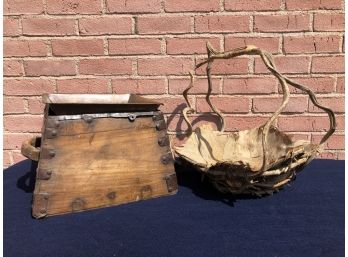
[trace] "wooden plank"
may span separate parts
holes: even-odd
[[[38,168],[50,171],[49,179],[37,180],[35,188],[35,194],[48,193],[46,216],[54,215],[119,204],[167,195],[175,193],[168,191],[166,177],[174,172],[173,164],[162,164],[161,156],[170,152],[169,146],[160,147],[158,142],[159,138],[165,136],[165,131],[157,131],[151,117],[141,117],[132,122],[125,118],[106,118],[96,119],[89,123],[82,120],[68,120],[60,123],[57,129],[57,136],[49,139],[45,138],[41,150],[48,149],[54,150],[54,157],[45,157],[42,153]]]

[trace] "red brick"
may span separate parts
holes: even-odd
[[[129,59],[111,59],[102,58],[98,59],[86,59],[80,60],[79,65],[79,73],[81,74],[98,75],[113,75],[132,74],[132,61]]]
[[[342,13],[339,14],[335,13],[318,13],[314,14],[314,31],[344,31],[344,14]]]
[[[315,73],[344,73],[344,56],[329,56],[325,57],[321,56],[314,56],[312,59],[312,72]]]
[[[337,159],[340,160],[345,160],[345,152],[337,152]]]
[[[274,78],[259,78],[225,78],[223,82],[223,92],[227,94],[271,94],[276,92],[277,80]]]
[[[315,92],[316,93],[329,93],[334,92],[334,78],[328,77],[297,77],[291,78],[290,76],[290,79],[294,82],[309,88]],[[297,89],[289,84],[288,85],[291,93],[300,93],[304,94],[306,93],[302,91],[298,89]]]
[[[155,34],[178,33],[187,33],[191,31],[190,24],[191,22],[190,17],[174,16],[165,16],[161,17],[158,16],[154,17],[137,17],[137,32],[140,34]]]
[[[211,100],[213,105],[219,110],[223,113],[248,113],[249,111],[249,99],[245,97],[244,98],[240,97],[224,97],[218,96],[220,97],[212,97]],[[212,112],[212,111],[205,98],[201,97],[199,97],[198,99],[197,97],[197,102],[196,106],[197,112]]]
[[[310,62],[310,58],[308,57],[300,56],[302,57],[294,56],[283,56],[279,57],[274,57],[275,64],[278,70],[282,73],[307,73],[309,72]],[[256,58],[255,61],[255,73],[270,73],[270,72],[265,65],[261,59],[262,58]]]
[[[3,35],[6,36],[16,36],[20,35],[21,32],[19,26],[19,19],[15,18],[3,18]]]
[[[175,114],[171,114],[167,119],[167,125],[168,131],[183,131],[187,129],[187,125],[183,120],[182,115]]]
[[[172,114],[175,113],[181,113],[183,109],[187,107],[187,105],[183,97],[165,97],[161,98],[156,98],[155,100],[159,102],[162,102],[163,104],[160,108],[160,110],[164,113]]]
[[[45,105],[42,101],[41,99],[31,98],[29,98],[28,101],[29,113],[34,114],[40,114],[44,113],[44,109]]]
[[[283,14],[279,15],[255,15],[254,20],[254,31],[259,32],[292,32],[309,31],[310,27],[310,18],[308,14]]]
[[[41,79],[8,79],[4,80],[4,95],[24,96],[29,95],[41,95],[45,93],[54,93],[55,91],[54,81],[53,80]]]
[[[208,42],[210,42],[215,49],[220,50],[220,39],[218,38],[169,38],[166,40],[167,46],[167,53],[170,54],[200,54],[207,53],[206,44]]]
[[[190,115],[189,118],[191,120],[193,128],[194,129],[204,124],[208,124],[210,125],[216,130],[221,127],[221,122],[217,115],[213,114],[203,114],[199,115],[195,115],[195,116]],[[187,125],[182,116],[174,115],[170,115],[168,119],[167,119],[169,130],[184,131],[188,130],[187,129]],[[227,131],[231,128],[227,127]],[[227,120],[231,117],[227,117],[226,121]]]
[[[244,16],[234,15],[210,15],[206,16],[199,16],[195,17],[195,31],[198,32],[250,32],[249,25],[249,16],[245,15]]]
[[[251,129],[265,124],[269,118],[268,117],[254,116],[234,116],[232,117],[228,116],[230,117],[225,117],[226,127],[226,131],[238,131]]]
[[[124,93],[145,94],[165,94],[165,80],[163,79],[135,79],[132,78],[128,79],[113,79],[112,82],[112,89],[113,93],[124,94]]]
[[[345,92],[344,77],[338,77],[337,80],[336,92],[343,93]]]
[[[189,58],[164,57],[158,57],[160,58],[138,59],[138,73],[141,75],[180,75],[187,74],[193,67],[193,61]]]
[[[150,0],[146,1],[140,0],[106,0],[107,10],[110,13],[157,13],[161,11],[161,1],[159,0]]]
[[[150,38],[146,39],[135,38],[131,39],[110,39],[108,40],[109,46],[109,54],[112,55],[130,55],[151,54],[160,54],[161,52],[161,41],[160,39]]]
[[[329,120],[327,116],[283,116],[278,118],[278,125],[281,131],[293,131],[297,132],[301,131],[306,132],[313,132],[326,131],[329,127]]]
[[[23,161],[28,159],[19,152],[12,152],[13,160],[14,163],[17,163]]]
[[[219,0],[208,0],[204,1],[198,0],[193,0],[189,1],[183,0],[166,0],[165,3],[165,11],[168,12],[203,12],[218,11],[219,9]]]
[[[4,60],[3,63],[3,74],[5,77],[8,76],[22,76],[23,74],[23,65],[21,60]]]
[[[59,39],[57,40],[52,40],[52,54],[55,56],[88,56],[103,55],[104,53],[104,44],[102,39]]]
[[[341,9],[341,0],[312,0],[308,1],[298,0],[287,0],[285,1],[286,9],[291,10],[299,10],[301,11],[306,10],[325,9]]]
[[[18,133],[4,133],[4,138],[3,136],[4,144],[4,149],[9,150],[20,150],[22,142],[32,137],[32,134]]]
[[[225,10],[232,11],[261,11],[261,10],[265,11],[276,10],[280,10],[281,1],[279,0],[251,0],[247,1],[239,0],[225,0]]]
[[[47,12],[50,14],[98,14],[102,13],[102,1],[98,0],[90,0],[86,1],[74,0],[47,0]]]
[[[79,30],[81,35],[102,35],[123,34],[131,34],[132,28],[132,22],[130,17],[99,17],[97,18],[83,18],[79,20]]]
[[[180,94],[180,96],[183,92],[188,86],[190,82],[190,79],[188,75],[186,79],[177,79],[175,78],[169,79],[169,93],[172,94]],[[206,94],[208,89],[208,83],[206,78],[195,78],[194,86],[189,92],[189,94]],[[220,91],[220,79],[212,79],[212,94],[218,94]]]
[[[10,155],[10,151],[3,151],[3,163],[4,167],[8,167],[8,166],[12,165],[11,157]]]
[[[72,79],[60,79],[56,81],[57,85],[57,89],[58,93],[108,93],[108,81],[107,79],[85,78],[76,78]]]
[[[318,103],[324,106],[329,108],[335,113],[344,113],[344,97],[317,97]],[[316,113],[320,112],[320,113],[324,112],[323,110],[318,108],[314,106],[312,102],[310,100],[309,107],[309,112],[312,112]]]
[[[258,47],[263,50],[273,53],[278,53],[279,51],[279,37],[244,37],[226,36],[225,39],[225,51],[229,51],[233,49],[242,47],[248,45],[254,45]]]
[[[290,136],[292,141],[294,142],[300,140],[304,140],[309,141],[309,134],[302,134],[292,133],[288,133],[286,134]]]
[[[4,97],[3,100],[4,114],[12,114],[24,113],[25,111],[25,106],[24,108],[25,103],[23,98],[21,97]]]
[[[343,135],[337,135],[333,134],[324,144],[324,148],[322,149],[329,150],[344,150],[345,146],[345,139],[344,141],[345,136]],[[322,135],[313,135],[312,138],[312,142],[318,144],[322,138],[324,136]]]
[[[336,115],[336,130],[339,131],[344,131],[345,125],[345,116],[343,115]]]
[[[337,152],[322,152],[316,157],[319,159],[337,159]]]
[[[17,14],[21,15],[26,14],[41,14],[44,12],[44,8],[43,1],[41,0],[28,0],[24,1],[12,0],[7,0],[3,2],[4,6],[3,10],[5,15],[12,14]]]
[[[296,37],[290,36],[288,37],[284,37],[284,49],[285,53],[335,53],[340,52],[340,43],[341,37],[337,36],[306,36]]]
[[[279,108],[282,103],[282,97],[273,98],[269,97],[264,97],[262,98],[254,98],[253,101],[252,111],[255,113],[273,113]],[[288,103],[282,112],[291,113],[302,113],[307,111],[308,109],[308,98],[306,97],[291,97]]]
[[[266,122],[268,118],[264,117],[256,116],[249,117],[251,116],[229,116],[225,117],[226,127],[225,131],[237,131],[249,129],[262,125]],[[221,127],[221,122],[217,115],[207,114],[203,114],[205,115],[193,116],[189,117],[192,123],[194,129],[204,124],[209,124],[216,130]],[[187,129],[187,123],[183,120],[182,116],[172,115],[167,119],[168,123],[169,130],[183,131]]]
[[[3,49],[5,58],[6,57],[22,57],[29,56],[33,57],[42,56],[47,56],[47,48],[46,43],[45,41],[37,40],[4,40],[3,45],[4,49]]]
[[[66,18],[62,19],[54,18],[27,18],[22,20],[23,34],[26,35],[50,36],[63,35],[76,35],[75,23],[75,19]]]
[[[43,117],[38,115],[17,115],[13,116],[4,116],[4,127],[5,131],[18,132],[36,132],[36,133],[41,131]]]
[[[72,75],[76,75],[76,72],[75,61],[71,60],[26,60],[24,63],[25,71],[27,76],[55,76]]]
[[[222,75],[231,74],[247,74],[248,72],[248,58],[235,58],[233,59],[229,59],[225,60],[223,59],[219,59],[215,60],[212,66],[211,70],[211,74],[215,75],[216,74],[224,74]],[[202,65],[196,72],[198,74],[206,74],[206,65]],[[198,63],[202,60],[198,60],[200,61],[196,63]]]

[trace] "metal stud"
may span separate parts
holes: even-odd
[[[54,150],[50,150],[49,152],[49,156],[53,158],[55,155],[56,154]]]
[[[86,123],[92,123],[93,119],[90,115],[83,115],[82,118]]]
[[[129,113],[128,118],[130,121],[134,121],[136,119],[136,115],[134,114],[130,114]]]
[[[171,162],[172,158],[171,153],[167,153],[169,154],[162,155],[161,158],[161,162],[166,165],[167,164]]]
[[[161,147],[169,145],[169,140],[168,136],[166,136],[158,139],[158,143]]]

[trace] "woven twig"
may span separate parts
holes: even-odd
[[[334,113],[328,108],[319,104],[312,90],[293,81],[280,73],[275,65],[271,54],[251,45],[226,52],[218,52],[207,42],[208,57],[196,65],[194,70],[190,72],[190,85],[184,90],[183,95],[188,107],[183,110],[184,119],[188,126],[187,134],[189,138],[183,146],[175,147],[176,154],[192,164],[206,174],[216,188],[222,192],[229,192],[237,194],[253,194],[260,195],[270,193],[282,187],[294,178],[297,172],[314,158],[325,141],[334,133],[336,126]],[[266,122],[260,127],[233,133],[224,133],[225,123],[223,115],[214,105],[210,99],[212,88],[211,70],[214,60],[234,58],[243,55],[259,55],[269,71],[277,78],[282,88],[283,96],[282,103]],[[319,144],[313,144],[307,141],[301,141],[292,142],[289,137],[273,126],[275,120],[288,104],[290,95],[288,84],[307,93],[313,104],[327,113],[330,121],[330,127],[321,140]],[[194,114],[195,110],[189,100],[188,93],[193,88],[195,80],[195,71],[207,63],[206,71],[208,83],[208,90],[205,98],[214,113],[220,118],[221,126],[220,131],[214,131],[210,128],[204,126],[197,128],[193,133],[191,123],[188,117],[189,114]]]

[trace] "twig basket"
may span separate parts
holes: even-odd
[[[206,100],[212,110],[221,119],[221,129],[217,132],[208,124],[203,125],[192,131],[192,125],[187,115],[196,113],[187,96],[189,91],[194,85],[194,71],[190,72],[191,80],[189,87],[183,91],[183,95],[188,106],[183,111],[183,115],[188,127],[186,142],[180,146],[172,146],[175,156],[188,162],[204,174],[219,191],[225,193],[257,195],[271,194],[281,188],[295,178],[297,172],[309,163],[321,150],[323,143],[334,133],[336,125],[334,113],[330,109],[319,104],[312,90],[295,82],[284,76],[276,69],[271,54],[251,45],[224,53],[216,51],[208,42],[207,46],[208,58],[195,66],[195,70],[207,63],[206,71],[208,82],[208,91],[206,95]],[[282,88],[283,98],[280,106],[266,122],[261,126],[246,130],[228,133],[224,132],[225,126],[225,120],[220,111],[211,103],[210,96],[212,90],[211,67],[214,60],[219,59],[228,59],[243,55],[250,55],[252,54],[259,55],[268,69],[279,81]],[[308,94],[313,104],[327,113],[330,121],[330,127],[319,143],[315,144],[304,140],[293,141],[288,135],[280,131],[273,123],[288,103],[290,94],[288,84]]]

